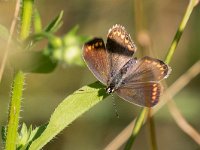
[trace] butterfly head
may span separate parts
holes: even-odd
[[[106,88],[106,92],[109,94],[113,93],[115,90],[113,87],[110,86]]]

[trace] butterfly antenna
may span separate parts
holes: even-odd
[[[113,106],[115,110],[116,117],[119,118],[119,115],[117,110],[117,106],[115,102],[115,100],[113,94],[111,94],[113,105]]]

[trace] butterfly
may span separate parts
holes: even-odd
[[[140,106],[147,107],[152,107],[158,103],[159,99],[162,89],[160,82],[162,79],[167,78],[172,69],[162,61],[158,59],[152,58],[148,56],[138,59],[133,57],[133,55],[136,51],[136,47],[129,34],[128,34],[123,26],[116,24],[108,31],[107,40],[106,46],[102,38],[95,38],[88,42],[84,44],[83,49],[83,57],[87,65],[90,70],[98,80],[106,86],[106,92],[110,94],[114,92],[120,97],[125,100],[129,102]]]

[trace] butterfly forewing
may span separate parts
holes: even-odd
[[[132,41],[130,35],[125,31],[124,27],[123,27],[119,25],[115,25],[110,29],[108,33],[107,38],[106,48],[109,54],[109,65],[111,69],[110,72],[110,79],[117,74],[120,69],[131,59],[133,55],[136,50],[136,46],[135,45]]]
[[[108,80],[109,74],[109,72],[108,57],[104,42],[103,41],[101,38],[94,38],[94,39],[86,43],[83,48],[83,57],[86,62],[87,65],[91,71],[99,81],[106,85]]]
[[[161,91],[161,87],[160,83],[152,82],[148,82],[144,83],[140,83],[130,84],[124,86],[117,89],[116,92],[120,97],[127,101],[131,103],[136,104],[140,106],[147,107],[152,107],[158,103]]]

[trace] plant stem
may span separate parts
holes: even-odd
[[[33,6],[34,0],[23,0],[22,3],[22,7],[21,22],[21,27],[20,36],[19,36],[22,41],[26,39],[28,37],[30,30],[32,15]]]
[[[41,33],[42,29],[42,27],[41,18],[39,13],[37,9],[35,9],[34,13],[34,17],[33,21],[35,33]]]
[[[22,71],[18,71],[15,76],[13,82],[11,93],[12,93],[11,100],[9,106],[10,107],[9,112],[8,122],[7,129],[6,140],[5,149],[8,150],[14,150],[16,149],[18,134],[17,129],[18,131],[18,126],[19,122],[21,105],[22,94],[24,82],[24,74]],[[32,9],[33,4],[34,0],[23,0],[22,5],[21,25],[21,29],[19,35],[20,40],[22,41],[27,38],[29,34],[31,21]]]
[[[198,0],[190,0],[189,4],[188,5],[182,20],[176,33],[170,47],[166,56],[165,61],[168,65],[171,60],[175,50],[178,44],[184,30],[189,19],[194,7],[196,6],[196,1]]]
[[[139,115],[136,119],[134,128],[133,129],[132,134],[125,146],[124,150],[130,150],[134,141],[140,130],[144,122],[144,118],[146,118],[148,112],[148,108],[143,108]]]
[[[158,149],[157,146],[156,137],[155,130],[155,126],[154,117],[152,116],[151,118],[152,109],[149,109],[148,115],[148,119],[149,125],[150,135],[151,149],[153,150],[157,150]]]
[[[11,98],[9,111],[9,115],[7,129],[6,141],[5,148],[7,150],[15,150],[16,148],[17,139],[18,133],[17,134],[19,120],[20,114],[21,103],[22,95],[24,80],[24,75],[20,70],[15,76],[12,87],[11,94],[12,92]]]

